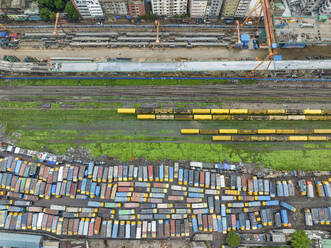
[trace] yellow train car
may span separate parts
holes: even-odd
[[[155,120],[155,118],[156,118],[154,114],[138,114],[137,117],[138,120]]]
[[[250,115],[252,116],[248,116],[250,117],[249,120],[260,120],[258,121],[263,120],[269,120],[269,117],[265,115]]]
[[[199,134],[199,129],[181,129],[181,134]]]
[[[192,109],[192,113],[195,114],[210,114],[211,110],[209,109]]]
[[[249,109],[248,112],[248,114],[252,114],[261,115],[267,114],[267,110],[265,109]]]
[[[301,120],[305,120],[305,118],[306,120],[305,115],[289,115],[287,116],[288,118],[286,119],[291,120],[296,120],[294,121]]]
[[[247,115],[232,115],[232,120],[236,120],[243,121],[251,120],[251,116]]]
[[[287,113],[286,109],[268,109],[267,112],[267,114],[274,115],[285,114]]]
[[[211,114],[220,114],[224,115],[225,114],[229,114],[229,109],[211,109]]]
[[[324,111],[321,109],[306,109],[302,110],[302,113],[305,115],[320,115],[324,114]]]
[[[296,129],[294,133],[294,134],[298,135],[311,134],[312,132],[312,130],[302,129]]]
[[[329,116],[331,120],[331,116],[314,115],[306,115],[305,118],[305,120],[319,121],[324,120],[329,120],[328,118]]]
[[[270,141],[270,136],[251,136],[250,139],[250,141],[258,141],[262,142],[266,141]]]
[[[270,136],[270,141],[280,142],[284,141],[288,141],[288,137],[286,136]]]
[[[276,133],[276,129],[258,129],[257,132],[259,134],[275,134]]]
[[[248,109],[230,109],[230,114],[248,114]]]
[[[172,114],[174,113],[174,109],[172,108],[158,108],[160,109],[155,109],[154,112],[156,114]]]
[[[212,136],[212,141],[231,141],[232,136]]]
[[[328,137],[326,136],[308,136],[308,141],[328,141]]]
[[[232,141],[245,142],[250,141],[250,137],[248,136],[232,136]]]
[[[231,120],[231,116],[229,115],[214,115],[212,116],[213,120]]]
[[[276,129],[276,134],[280,134],[284,135],[289,134],[295,134],[295,130],[293,129]]]
[[[175,118],[175,120],[183,121],[192,120],[193,120],[193,115],[180,115],[176,114],[174,118]]]
[[[331,129],[313,129],[313,133],[316,134],[331,134]]]
[[[204,135],[217,135],[218,134],[218,130],[212,130],[200,129],[199,132],[199,134]]]
[[[218,132],[220,134],[238,134],[238,129],[219,129]]]
[[[269,115],[268,118],[268,120],[278,120],[276,121],[281,120],[287,120],[288,118],[288,116],[284,115],[285,116],[277,115]]]
[[[289,136],[288,139],[288,141],[308,141],[308,137],[306,136]]]
[[[136,113],[136,109],[134,108],[118,108],[117,111],[118,114],[134,114]]]
[[[157,114],[156,116],[156,120],[174,120],[174,115],[172,114],[168,115],[164,114]]]
[[[238,130],[238,134],[248,135],[253,134],[257,134],[257,130]]]
[[[212,115],[194,115],[194,120],[212,120]]]

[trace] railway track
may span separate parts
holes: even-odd
[[[38,86],[12,87],[0,88],[0,95],[3,96],[65,96],[115,96],[160,97],[164,96],[195,98],[196,97],[249,97],[255,96],[262,97],[304,97],[302,98],[317,97],[330,98],[330,85],[326,83],[326,88],[304,87],[300,88],[266,87],[262,88],[249,86],[231,86],[209,85],[187,86],[129,86],[125,87],[119,86],[106,87],[100,86],[79,87],[63,86]]]

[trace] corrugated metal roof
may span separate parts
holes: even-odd
[[[0,232],[0,246],[6,247],[10,247],[29,248],[39,248],[41,244],[42,238],[42,236],[34,235],[19,234],[13,233],[8,233]]]

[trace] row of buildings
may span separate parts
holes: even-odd
[[[304,14],[308,14],[308,15],[313,12],[319,15],[331,15],[331,0],[301,0],[300,2],[300,6]]]
[[[129,15],[133,17],[144,16],[146,13],[146,7],[150,5],[152,13],[158,16],[179,16],[187,14],[194,18],[216,18],[220,16],[227,17],[233,17],[240,18],[245,17],[248,8],[252,0],[151,0],[150,2],[146,2],[143,0],[72,0],[77,10],[83,19],[96,18],[113,15]]]

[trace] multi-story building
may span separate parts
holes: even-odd
[[[190,16],[194,18],[205,17],[206,13],[208,0],[190,0],[189,3],[189,8]]]
[[[169,16],[182,15],[187,13],[187,0],[151,0],[151,2],[152,10],[153,14],[160,16]]]
[[[319,9],[319,15],[331,15],[331,0],[325,0],[322,4],[320,8]]]
[[[301,8],[302,13],[310,15],[314,14],[313,13],[318,11],[324,1],[325,0],[301,0],[300,6]]]
[[[240,0],[237,7],[236,11],[234,15],[234,17],[238,18],[242,18],[246,16],[248,8],[250,4],[251,0]]]
[[[79,14],[83,19],[98,18],[104,17],[103,16],[103,12],[100,4],[98,0],[72,0],[72,2]]]
[[[235,17],[240,18],[245,17],[248,8],[250,4],[251,0],[226,0],[223,7],[222,14],[223,17]]]
[[[222,6],[223,0],[190,0],[189,2],[189,6],[190,16],[193,17],[218,17]]]
[[[104,12],[106,16],[109,15],[128,15],[128,1],[126,0],[100,0],[100,3]]]
[[[129,15],[134,17],[143,16],[146,14],[145,5],[145,1],[143,0],[129,0],[128,5]]]

